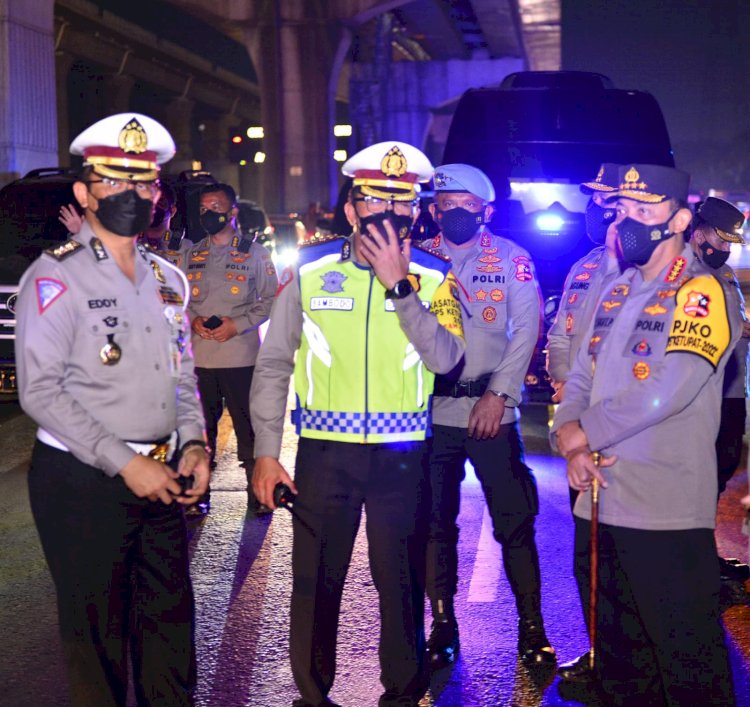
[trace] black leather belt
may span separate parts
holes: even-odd
[[[440,397],[451,397],[455,398],[468,397],[478,397],[482,396],[489,386],[491,375],[488,374],[477,379],[465,381],[452,381],[440,376],[436,376],[434,387],[434,395]]]

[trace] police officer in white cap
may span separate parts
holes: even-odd
[[[92,125],[72,142],[71,153],[83,156],[84,167],[73,193],[85,212],[85,222],[75,238],[42,254],[21,280],[17,314],[18,383],[22,407],[39,426],[28,476],[32,512],[57,591],[59,621],[74,706],[125,704],[128,687],[128,652],[129,648],[138,704],[191,705],[196,676],[193,636],[193,605],[183,507],[195,502],[207,487],[209,472],[202,413],[196,391],[186,313],[188,286],[180,270],[136,243],[136,236],[149,225],[159,192],[159,165],[170,159],[176,148],[164,126],[145,115],[128,113],[111,116]]]
[[[301,696],[295,706],[332,704],[328,696],[335,677],[337,624],[342,591],[363,505],[366,511],[371,572],[379,595],[381,627],[379,652],[384,689],[378,705],[416,706],[428,686],[424,670],[423,592],[424,526],[421,503],[424,490],[423,443],[429,428],[433,372],[450,370],[462,357],[464,343],[454,281],[446,259],[410,246],[409,235],[417,213],[418,182],[429,180],[433,169],[423,152],[402,142],[378,143],[354,155],[342,169],[354,181],[345,210],[354,234],[349,238],[330,237],[301,247],[298,270],[284,272],[266,337],[259,354],[251,393],[251,415],[256,437],[253,489],[261,502],[273,508],[273,487],[283,481],[295,491],[294,539],[290,637],[292,671]],[[278,461],[290,374],[293,370],[298,406],[294,414],[300,435],[294,482]]]
[[[547,640],[541,615],[541,582],[534,527],[538,506],[536,483],[530,469],[526,466],[518,424],[522,385],[538,337],[541,300],[529,254],[513,242],[492,234],[485,225],[492,215],[495,190],[485,173],[467,164],[446,164],[434,170],[435,201],[429,208],[442,233],[433,239],[432,246],[451,258],[456,277],[463,286],[461,291],[467,347],[465,357],[453,371],[436,379],[430,459],[432,498],[429,541],[427,548],[427,591],[432,605],[433,623],[428,648],[430,663],[435,669],[454,661],[459,645],[454,599],[457,589],[457,552],[460,487],[466,460],[470,460],[482,485],[493,522],[494,536],[503,548],[504,567],[516,601],[519,618],[518,648],[521,659],[530,663],[554,664],[555,652]]]

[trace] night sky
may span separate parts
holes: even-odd
[[[745,0],[664,0],[649,2],[642,0],[562,0],[562,69],[595,71],[610,76],[617,87],[650,91],[661,105],[671,137],[677,166],[691,173],[693,191],[710,189],[750,190],[750,3]]]

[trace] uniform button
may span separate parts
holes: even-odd
[[[96,332],[98,332],[99,328],[98,325],[94,325],[93,327],[93,331]]]
[[[167,406],[166,403],[162,403],[161,406],[162,409],[166,409]]]
[[[160,370],[160,366],[157,362],[157,364],[155,364],[155,368],[156,370]]]
[[[124,328],[128,328],[129,325],[128,322],[123,322],[123,326]]]
[[[147,333],[151,333],[151,327],[146,325],[145,330]]]

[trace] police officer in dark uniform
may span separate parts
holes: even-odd
[[[135,236],[151,223],[153,206],[159,195],[158,166],[172,157],[175,145],[163,126],[147,116],[131,113],[110,116],[88,128],[72,142],[71,153],[84,156],[84,170],[72,190],[87,216],[76,238],[45,252],[24,274],[19,291],[17,338],[19,395],[23,409],[39,425],[29,473],[29,489],[32,511],[57,592],[59,623],[74,706],[125,704],[128,687],[128,651],[139,705],[192,705],[196,676],[192,593],[183,506],[195,503],[208,486],[209,467],[191,354],[186,307],[189,294],[184,275],[167,261],[137,245]],[[182,449],[178,467],[173,466],[177,449]]]

